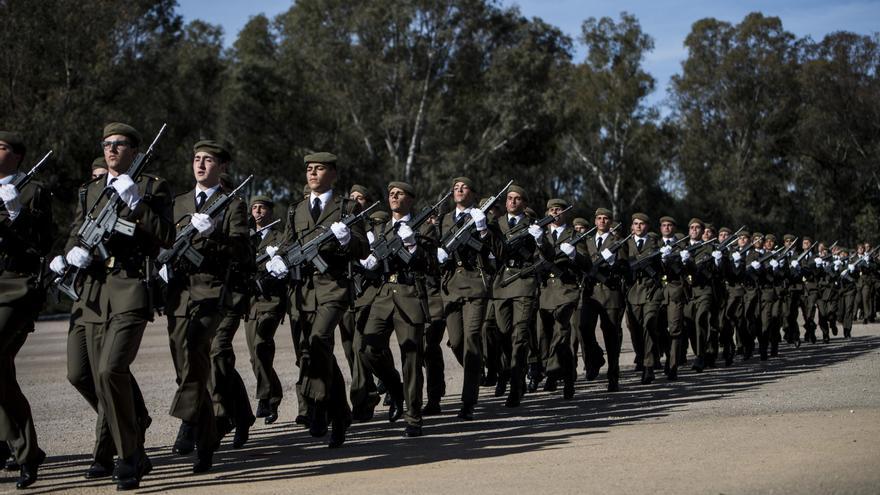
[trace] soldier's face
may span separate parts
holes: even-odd
[[[269,222],[272,220],[273,212],[272,208],[264,203],[258,202],[251,205],[251,213],[254,219],[258,226]]]
[[[465,184],[461,182],[457,182],[453,188],[453,198],[455,203],[463,207],[469,207],[475,202],[475,195],[473,190]]]
[[[22,159],[22,155],[13,152],[12,146],[4,141],[0,141],[0,171],[4,176],[14,173]]]
[[[220,161],[215,155],[205,151],[200,151],[195,154],[193,161],[193,174],[198,184],[208,188],[213,187],[220,183],[220,176],[225,170],[225,163]]]
[[[644,221],[637,219],[632,221],[631,229],[633,234],[640,237],[643,237],[647,229],[647,225]]]
[[[784,241],[784,245],[786,248],[790,247],[793,242],[793,239],[785,239]]]
[[[595,218],[595,225],[598,232],[602,233],[607,232],[610,226],[610,218],[605,215],[596,215]]]
[[[574,230],[578,233],[583,233],[587,231],[587,229],[585,225],[581,224],[577,224],[574,226]]]
[[[742,249],[743,248],[747,246],[749,242],[749,240],[748,236],[740,236],[737,241],[738,246]]]
[[[100,167],[92,169],[91,178],[94,179],[104,176],[108,173],[108,169],[101,167]]]
[[[703,231],[701,239],[704,241],[707,241],[711,239],[715,236],[715,234],[713,230],[707,228]]]
[[[507,213],[514,215],[518,215],[522,213],[525,207],[525,203],[523,197],[519,193],[515,192],[508,192],[505,205]]]
[[[730,233],[726,231],[723,231],[718,234],[718,241],[722,243],[726,242],[729,238],[730,237]]]
[[[805,250],[809,250],[812,245],[811,241],[804,239],[802,242],[802,250],[807,251]]]
[[[355,191],[350,194],[350,199],[351,199],[357,202],[362,208],[366,207],[367,199],[362,193],[358,192]]]
[[[392,212],[404,215],[408,214],[411,210],[414,199],[402,190],[398,188],[392,188],[389,192],[388,197],[389,207]]]
[[[675,230],[675,225],[670,222],[662,222],[660,225],[660,230],[663,237],[670,237],[674,234]]]
[[[547,214],[558,218],[552,223],[555,225],[564,225],[566,222],[566,216],[563,212],[565,209],[559,206],[553,206],[547,210]]]
[[[859,255],[863,255],[865,252],[865,247],[862,245],[861,245],[857,247],[857,254]]]
[[[701,240],[704,228],[702,226],[696,223],[693,224],[689,225],[689,235],[690,239],[695,241],[697,240]]]
[[[828,252],[827,246],[823,243],[819,243],[818,247],[818,251],[819,251],[821,257],[827,256]]]
[[[775,244],[770,238],[764,240],[763,248],[766,250],[771,250],[774,248]]]
[[[108,169],[118,174],[126,172],[131,164],[137,152],[137,148],[133,146],[129,138],[123,135],[109,135],[103,140],[102,144],[105,161],[108,165]]]
[[[320,194],[325,192],[331,189],[336,179],[336,171],[333,167],[320,163],[308,163],[306,170],[306,179],[309,189],[313,192]]]

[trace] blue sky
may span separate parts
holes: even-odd
[[[880,29],[880,0],[841,0],[837,1],[793,0],[760,1],[750,0],[667,0],[643,1],[621,0],[613,1],[591,0],[501,0],[504,5],[517,5],[526,17],[540,17],[546,22],[557,26],[575,39],[579,36],[582,21],[588,18],[608,16],[616,19],[622,11],[630,12],[638,18],[644,31],[654,38],[656,48],[645,60],[646,69],[657,79],[657,89],[650,99],[650,103],[662,105],[670,77],[680,70],[680,63],[687,56],[682,44],[693,22],[704,17],[713,17],[734,23],[738,22],[751,11],[758,11],[781,18],[786,29],[799,37],[810,36],[817,40],[834,31],[845,30],[863,34],[869,34]],[[271,17],[290,8],[291,0],[179,0],[179,13],[187,20],[200,19],[223,26],[227,46],[233,42],[238,32],[252,15],[263,13]],[[581,60],[585,54],[581,46],[577,45],[576,60]]]

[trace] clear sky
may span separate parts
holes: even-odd
[[[502,0],[503,5],[517,5],[524,16],[541,18],[546,22],[558,26],[577,41],[583,20],[592,17],[610,16],[617,19],[622,11],[630,12],[638,18],[644,31],[654,38],[656,48],[645,60],[646,69],[657,79],[657,89],[650,99],[651,104],[663,104],[670,77],[680,70],[680,64],[687,54],[682,44],[693,22],[704,17],[712,17],[738,24],[749,12],[757,11],[781,18],[786,29],[799,37],[808,36],[818,40],[828,33],[843,30],[866,34],[880,30],[880,0],[844,0],[830,1],[808,0],[777,0],[767,1],[743,0]],[[272,17],[290,7],[292,0],[179,0],[179,11],[186,20],[199,19],[223,26],[227,46],[233,42],[239,31],[251,16],[262,13]],[[584,49],[576,43],[576,60],[580,61],[584,55]]]

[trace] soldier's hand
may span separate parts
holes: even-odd
[[[560,251],[571,258],[574,258],[576,255],[576,250],[575,246],[567,242],[564,242],[559,245]]]
[[[371,254],[367,258],[360,260],[360,264],[367,270],[372,270],[376,268],[378,261],[375,256]]]
[[[534,238],[536,242],[540,243],[544,233],[542,228],[536,224],[533,224],[528,227],[528,231],[530,235]]]
[[[777,270],[779,267],[779,263],[778,261],[774,259],[775,260],[770,260],[770,262],[769,263],[772,268],[772,269]]]
[[[714,250],[712,253],[712,257],[715,259],[716,263],[720,263],[721,260],[723,256],[723,253],[719,250]]]
[[[661,247],[660,251],[662,258],[666,258],[670,255],[672,251],[672,247],[667,245],[664,245],[666,246]]]
[[[166,284],[169,283],[171,277],[170,273],[171,271],[168,265],[166,264],[165,264],[159,269],[158,274],[159,276]]]
[[[614,262],[615,257],[615,253],[611,252],[608,248],[606,248],[602,250],[601,254],[605,261],[609,264],[613,264]]]
[[[137,184],[136,185],[129,175],[125,174],[120,174],[112,182],[111,186],[126,204],[130,210],[133,210],[137,205],[141,199]]]
[[[477,231],[481,232],[487,230],[487,223],[485,214],[481,210],[477,208],[471,208],[470,215],[474,222]]]
[[[91,263],[92,259],[91,255],[84,248],[75,245],[65,256],[67,263],[82,269],[87,267]]]
[[[280,256],[274,255],[266,264],[266,269],[269,274],[276,278],[280,279],[285,277],[288,273],[288,269],[282,258]]]
[[[406,246],[411,246],[415,244],[415,234],[411,228],[405,223],[402,223],[398,229],[397,233],[398,235]]]
[[[271,258],[274,257],[278,250],[278,246],[274,246],[270,245],[265,247],[265,251],[267,255]]]
[[[756,260],[754,261],[752,261],[750,265],[754,270],[759,270],[761,266],[761,264]]]
[[[818,267],[822,267],[825,263],[825,261],[820,257],[816,257],[814,260],[815,265]]]
[[[191,223],[196,230],[202,235],[207,236],[211,234],[215,228],[214,223],[209,215],[202,213],[193,213],[191,217]]]
[[[63,256],[58,255],[52,259],[49,266],[50,270],[58,275],[62,275],[67,266],[67,264]]]
[[[443,264],[449,259],[449,255],[443,247],[437,249],[437,259],[440,264]]]
[[[797,269],[799,266],[799,262],[797,259],[793,259],[795,260],[792,260],[790,265],[792,269]]]
[[[849,263],[847,266],[847,268],[850,273],[854,273],[855,269],[856,268],[854,263]]]
[[[741,262],[742,258],[742,257],[741,253],[737,252],[733,252],[731,256],[732,259],[735,264],[739,264]]]
[[[2,200],[9,215],[10,220],[14,220],[20,213],[21,205],[17,188],[11,184],[5,184],[0,187],[0,200]]]
[[[680,253],[680,257],[682,262],[687,262],[690,258],[691,257],[690,252],[686,250],[682,250]]]
[[[334,222],[330,227],[330,228],[337,240],[341,246],[346,246],[349,242],[351,238],[350,230],[348,226],[341,222]]]
[[[372,245],[375,241],[375,236],[373,232],[371,231],[367,231],[366,234],[367,239],[369,244]]]

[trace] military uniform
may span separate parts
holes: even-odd
[[[648,382],[653,379],[653,369],[655,365],[655,348],[658,344],[657,337],[657,330],[658,318],[662,300],[662,286],[659,279],[661,271],[659,256],[654,256],[650,262],[645,259],[658,249],[657,241],[646,234],[644,237],[633,236],[624,247],[626,258],[637,264],[641,259],[643,267],[629,271],[630,281],[626,296],[629,314],[628,325],[633,336],[633,347],[637,342],[641,352],[641,361],[636,364],[643,366],[643,382]]]
[[[701,372],[708,363],[714,363],[716,356],[708,355],[708,349],[712,300],[714,295],[713,288],[713,277],[718,266],[712,257],[713,248],[711,244],[704,244],[692,252],[691,257],[685,264],[685,270],[688,290],[690,294],[685,309],[685,329],[692,341],[692,345],[695,355],[693,370]],[[700,241],[690,240],[691,246],[702,243]]]
[[[666,356],[665,371],[670,380],[676,380],[678,367],[683,363],[685,351],[684,334],[684,309],[686,302],[683,267],[679,256],[672,253],[666,256],[661,256],[661,279],[663,287],[663,304],[660,310],[660,319],[661,323],[658,327],[658,339],[663,339],[663,351]],[[661,247],[667,246],[671,247],[682,238],[677,235],[669,238],[661,238],[659,242]],[[661,223],[665,220],[661,217]]]

